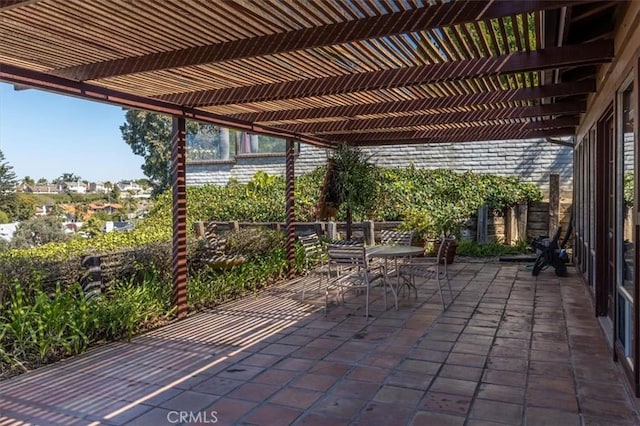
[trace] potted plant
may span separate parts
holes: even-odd
[[[351,240],[353,218],[354,214],[364,216],[373,208],[376,198],[377,186],[375,166],[369,160],[360,149],[340,144],[329,161],[329,165],[325,182],[324,198],[321,204],[328,205],[337,210],[341,206],[345,209],[346,217],[346,239]]]
[[[399,230],[406,231],[413,231],[412,245],[416,246],[425,247],[428,240],[434,237],[435,229],[432,218],[427,210],[416,208],[410,208],[405,211],[403,222],[398,227]]]
[[[457,246],[457,241],[460,237],[462,227],[468,220],[470,216],[468,209],[465,208],[464,204],[454,201],[448,201],[443,203],[431,212],[433,222],[436,235],[440,238],[447,238],[453,240],[450,244],[447,254],[447,264],[451,264],[455,257]]]

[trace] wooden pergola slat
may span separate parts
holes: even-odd
[[[415,67],[370,72],[307,80],[300,80],[281,83],[213,90],[180,93],[158,96],[160,100],[197,107],[267,101],[291,98],[299,98],[353,92],[448,81],[485,76],[563,67],[607,63],[614,57],[613,41],[597,41],[591,43],[550,48],[532,52],[518,53],[489,58],[480,58]]]
[[[386,129],[416,126],[447,124],[458,124],[486,120],[496,120],[520,118],[532,118],[553,115],[560,115],[579,114],[586,111],[586,102],[569,102],[510,108],[490,108],[463,112],[418,114],[414,115],[397,117],[341,120],[339,121],[274,125],[288,131],[305,134],[324,135],[329,139],[332,132],[342,132],[361,131],[369,129]]]
[[[70,67],[53,71],[57,75],[81,81],[99,79],[121,75],[205,64],[314,48],[431,29],[540,10],[554,9],[569,4],[579,4],[585,1],[559,1],[555,0],[525,1],[479,1],[459,1],[428,6],[421,9],[417,14],[415,10],[407,10],[356,20],[251,38],[247,39],[192,47],[174,51],[154,53],[137,57],[120,59]]]
[[[481,92],[469,94],[403,101],[398,101],[328,107],[322,108],[309,108],[229,115],[237,119],[254,122],[272,122],[305,119],[322,119],[334,117],[351,117],[362,116],[392,112],[401,112],[464,107],[475,105],[483,105],[564,96],[572,96],[595,92],[596,85],[594,80],[583,80],[583,81],[545,85],[528,88]]]

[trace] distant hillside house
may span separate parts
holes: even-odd
[[[151,194],[151,189],[143,189],[140,185],[135,182],[131,181],[122,181],[117,183],[118,187],[121,191],[122,197],[128,197],[130,196],[134,198],[149,198]]]
[[[61,186],[54,184],[47,184],[45,185],[25,185],[24,192],[28,193],[39,194],[56,194],[61,192]]]
[[[101,182],[91,182],[89,185],[89,192],[105,193],[109,191],[109,189]]]
[[[87,188],[85,184],[79,181],[77,182],[64,182],[63,185],[66,191],[69,192],[83,194],[87,192]]]
[[[102,212],[108,214],[112,214],[122,208],[123,207],[119,204],[115,203],[108,203],[103,205],[101,204],[92,203],[89,206],[90,211],[95,212]]]

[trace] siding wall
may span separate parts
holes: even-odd
[[[572,191],[573,167],[573,152],[571,148],[552,144],[539,139],[526,141],[504,141],[394,146],[364,148],[365,152],[373,154],[372,161],[379,166],[390,167],[406,167],[412,164],[416,167],[429,169],[448,168],[457,171],[471,171],[479,173],[491,173],[506,176],[520,176],[522,180],[535,183],[548,192],[549,173],[559,173],[561,193],[568,194]],[[249,181],[256,171],[262,170],[269,174],[284,175],[284,157],[238,157],[234,163],[201,165],[187,164],[187,185],[214,184],[225,185],[232,177],[243,183]],[[326,162],[327,150],[302,144],[300,153],[295,164],[296,174],[305,173]]]

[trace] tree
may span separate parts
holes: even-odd
[[[5,204],[15,197],[16,174],[13,171],[13,167],[7,162],[5,162],[5,157],[0,149],[0,210],[6,211]]]
[[[72,173],[64,173],[56,180],[63,182],[77,182],[82,180],[82,178]]]
[[[371,210],[375,202],[376,188],[376,170],[374,166],[360,149],[349,147],[345,145],[340,145],[331,158],[327,173],[329,174],[324,202],[332,204],[336,207],[343,205],[346,211],[346,238],[351,240],[353,216],[355,214],[364,216]]]
[[[11,241],[11,247],[16,248],[26,248],[37,247],[52,242],[59,242],[67,239],[62,223],[59,218],[51,216],[41,216],[25,221],[18,225]]]
[[[47,185],[49,183],[47,179],[43,177],[42,177],[38,179],[37,184],[38,185]]]
[[[130,146],[134,154],[144,157],[144,163],[141,168],[147,177],[155,195],[160,194],[171,187],[170,170],[172,119],[169,117],[138,110],[128,110],[125,116],[126,121],[120,128],[123,140]],[[208,124],[203,124],[193,121],[187,121],[187,136],[191,136],[201,132],[212,134],[218,131],[216,126]]]
[[[121,195],[121,191],[118,185],[116,184],[114,185],[113,185],[112,189],[109,194],[109,197],[111,201],[117,202],[119,199]]]
[[[24,185],[28,185],[31,186],[35,185],[35,181],[29,176],[25,176],[24,178],[23,176],[22,182]]]

